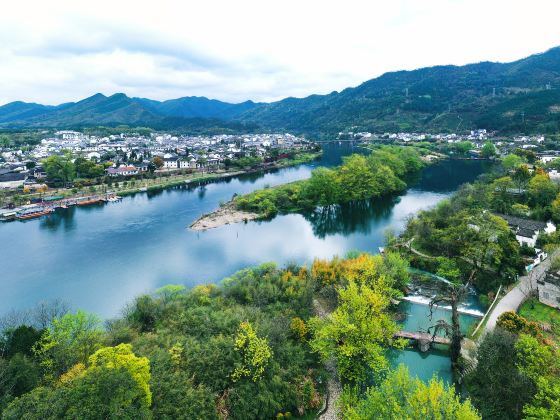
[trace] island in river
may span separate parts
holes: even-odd
[[[277,186],[273,188],[264,188],[242,196],[236,196],[217,210],[203,215],[190,226],[193,230],[206,230],[227,224],[258,219],[270,218],[279,213],[286,214],[312,210],[316,208],[328,209],[334,206],[355,203],[384,197],[404,191],[411,176],[418,173],[426,164],[422,156],[423,150],[413,147],[382,146],[373,148],[370,155],[354,154],[346,158],[343,164],[332,169],[320,167],[313,171],[310,178]]]

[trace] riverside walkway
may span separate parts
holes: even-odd
[[[545,275],[552,261],[556,256],[560,255],[560,250],[553,253],[545,260],[534,268],[531,272],[524,276],[520,277],[519,281],[516,286],[505,295],[497,304],[492,312],[489,316],[485,328],[485,332],[492,331],[495,327],[499,316],[505,312],[512,311],[516,312],[523,302],[525,300],[529,297],[530,292],[536,290],[536,282]]]

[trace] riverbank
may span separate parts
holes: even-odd
[[[46,192],[22,195],[19,199],[23,205],[34,203],[40,203],[48,197],[55,196],[65,200],[79,199],[85,196],[100,194],[116,194],[123,196],[149,191],[158,190],[186,185],[192,185],[232,178],[238,176],[266,172],[311,162],[319,159],[322,155],[322,151],[317,152],[305,152],[296,154],[293,158],[285,159],[260,165],[256,167],[234,170],[217,169],[213,171],[188,173],[160,173],[156,178],[148,178],[123,180],[108,184],[99,184],[80,189],[70,188],[53,189]]]

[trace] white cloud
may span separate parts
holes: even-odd
[[[257,100],[262,101],[327,92],[355,85],[388,71],[440,64],[462,64],[484,60],[511,61],[560,44],[560,36],[554,30],[560,6],[556,1],[537,0],[531,1],[433,0],[425,2],[410,0],[281,1],[227,0],[142,2],[126,0],[77,1],[73,0],[27,1],[4,3],[0,17],[0,103],[22,100],[54,104],[83,98],[99,91],[108,94],[122,91],[129,95],[163,99],[192,95],[202,95],[229,101]]]

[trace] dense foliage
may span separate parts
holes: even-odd
[[[390,301],[408,281],[408,265],[398,254],[388,253],[385,257],[362,254],[327,261],[318,259],[308,268],[291,265],[280,270],[273,263],[239,271],[218,285],[201,285],[188,290],[181,286],[166,286],[149,295],[140,296],[126,308],[122,317],[107,322],[104,327],[96,316],[80,311],[72,313],[58,309],[36,311],[42,316],[12,316],[2,321],[3,331],[0,346],[0,419],[115,418],[136,419],[155,418],[161,419],[224,418],[236,419],[313,416],[323,404],[327,379],[324,364],[336,359],[343,383],[363,389],[371,374],[381,382],[387,375],[392,378],[385,353],[388,348],[402,345],[392,337],[397,327],[391,315]],[[451,403],[457,399],[437,385]],[[353,393],[357,405],[362,395]],[[358,410],[369,410],[365,402]]]
[[[534,255],[534,250],[520,247],[505,221],[500,215],[504,214],[544,221],[560,222],[560,188],[539,165],[530,169],[527,164],[528,154],[521,153],[504,156],[491,174],[487,174],[480,180],[472,184],[464,185],[450,198],[439,203],[435,208],[421,212],[409,222],[403,238],[411,241],[414,248],[434,257],[444,257],[453,261],[463,279],[471,279],[483,293],[497,288],[499,284],[510,284],[524,269],[524,257]],[[440,270],[441,259],[429,259],[412,256],[416,263],[433,272]],[[540,235],[537,245],[542,246],[549,244],[560,243],[560,236],[556,233],[551,235]]]
[[[417,259],[419,264],[433,272],[437,272],[451,278],[460,277],[473,283],[483,292],[495,289],[500,284],[510,284],[523,269],[519,245],[513,234],[504,220],[473,203],[473,197],[481,192],[475,187],[466,187],[450,199],[442,201],[433,209],[421,212],[416,218],[410,221],[404,237],[412,239],[413,246],[432,256],[440,256],[446,258]]]
[[[475,420],[481,418],[468,400],[462,402],[452,388],[447,388],[442,381],[434,377],[427,384],[416,378],[411,378],[405,366],[401,366],[395,371],[390,373],[378,387],[372,387],[367,390],[363,399],[356,398],[351,389],[346,389],[342,402],[342,409],[345,419],[352,420],[401,420],[438,419]]]
[[[97,178],[103,176],[105,172],[105,167],[90,160],[80,157],[75,158],[70,152],[66,152],[60,155],[52,155],[42,161],[43,167],[49,179],[54,182],[58,182],[65,184],[77,178]]]
[[[513,333],[500,328],[486,335],[478,351],[478,366],[467,378],[467,386],[473,402],[484,418],[501,419],[560,419],[560,365],[558,361],[558,349],[543,340],[541,334],[534,335],[521,332]]]
[[[247,211],[255,212],[264,216],[272,216],[279,212],[284,213],[311,210],[317,207],[323,208],[345,203],[354,203],[359,201],[378,197],[401,191],[406,187],[405,180],[406,176],[419,170],[424,165],[416,148],[386,146],[374,149],[368,156],[355,154],[347,157],[342,165],[334,169],[322,168],[315,169],[309,179],[272,188],[265,188],[240,197],[235,198],[234,203],[237,208]]]

